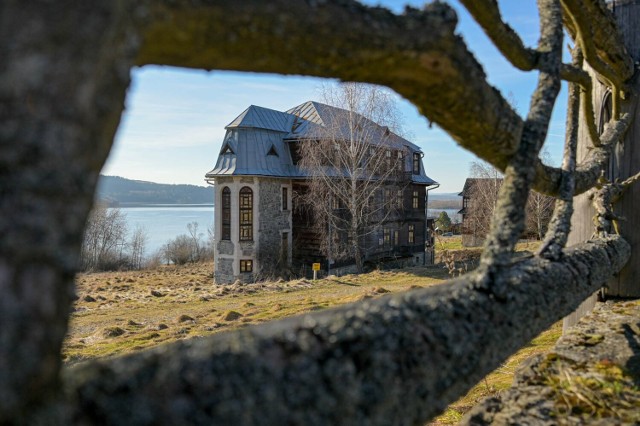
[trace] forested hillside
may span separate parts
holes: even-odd
[[[102,175],[99,180],[96,198],[109,204],[122,206],[131,205],[154,204],[212,204],[214,199],[213,192],[213,187],[209,187],[181,184],[162,184],[136,180],[132,180],[115,176],[104,176]]]

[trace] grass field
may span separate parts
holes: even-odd
[[[63,348],[63,358],[68,365],[93,358],[116,356],[179,340],[203,336],[335,306],[385,294],[441,284],[449,277],[444,267],[418,267],[392,271],[374,271],[367,274],[336,277],[315,281],[304,280],[271,282],[246,285],[215,286],[212,281],[213,264],[205,263],[180,266],[163,266],[155,270],[82,274],[77,277],[77,300],[72,314],[69,333]],[[496,393],[510,385],[515,367],[527,357],[550,348],[561,333],[560,326],[554,326],[516,354],[503,365],[470,391],[468,395],[452,405],[434,424],[453,424],[482,397]]]

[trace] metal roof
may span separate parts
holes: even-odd
[[[387,145],[392,148],[406,149],[412,153],[421,152],[420,148],[416,145],[358,114],[317,102],[309,101],[283,112],[252,105],[225,127],[227,131],[215,167],[206,174],[206,178],[234,175],[265,176],[292,178],[305,178],[308,174],[293,164],[287,142],[306,139],[317,139],[326,136],[326,126],[333,126],[339,136],[347,137],[350,131],[349,119],[357,118],[360,127],[372,143]],[[438,184],[426,175],[422,166],[419,174],[412,175],[412,183],[431,185]],[[408,154],[405,158],[405,169],[410,170],[412,166],[412,157]]]
[[[229,124],[225,127],[226,129],[235,128],[253,128],[271,130],[287,133],[291,131],[292,123],[294,118],[291,114],[257,106],[251,105]]]

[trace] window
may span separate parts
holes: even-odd
[[[413,174],[420,174],[420,153],[414,153],[413,156]]]
[[[398,246],[399,244],[399,231],[397,230],[395,230],[393,236],[394,246]]]
[[[391,152],[390,150],[386,150],[385,153],[387,168],[389,168],[389,170],[392,166],[391,160],[392,158]]]
[[[231,192],[229,187],[224,187],[222,191],[222,209],[221,213],[222,221],[221,240],[231,240]]]
[[[235,154],[231,147],[228,144],[224,146],[221,151],[221,155],[234,154]]]
[[[388,188],[387,187],[384,191],[384,204],[388,207],[391,205],[394,200],[392,197],[392,190]]]
[[[384,229],[383,232],[383,244],[386,246],[390,245],[390,230],[388,229]]]
[[[408,241],[411,245],[412,244],[415,242],[415,225],[408,225]]]
[[[464,197],[463,200],[463,208],[467,208],[469,203],[469,199],[468,197]]]
[[[396,203],[398,208],[402,208],[403,204],[403,191],[401,190],[397,190],[396,197]]]
[[[337,196],[333,195],[332,197],[331,195],[331,205],[333,210],[337,210],[341,208],[341,203]]]
[[[248,187],[244,187],[240,190],[239,203],[239,207],[240,241],[253,241],[253,191]]]
[[[419,208],[419,192],[418,190],[414,190],[412,194],[412,207],[415,209]]]
[[[243,273],[249,273],[253,271],[253,261],[251,260],[240,260],[240,272]]]
[[[282,189],[282,210],[284,211],[288,210],[288,188],[284,187]]]
[[[398,172],[403,172],[404,170],[404,156],[402,151],[398,151],[397,154],[398,159],[397,160],[397,168]]]

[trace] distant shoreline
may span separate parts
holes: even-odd
[[[215,205],[210,203],[198,204],[174,204],[176,203],[168,204],[162,204],[140,203],[113,203],[108,206],[111,208],[129,208],[133,207],[140,208],[156,208],[160,207],[167,208],[173,208],[196,207],[204,207],[202,208],[210,207],[214,207]]]

